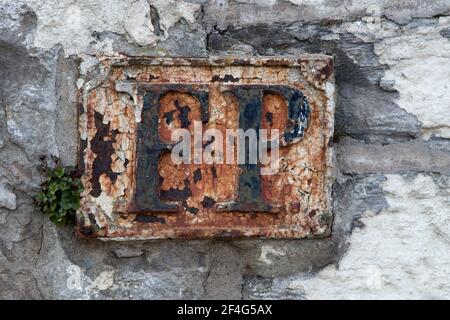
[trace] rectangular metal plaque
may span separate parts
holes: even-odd
[[[79,236],[118,239],[237,237],[298,238],[327,236],[331,231],[331,181],[332,155],[329,143],[333,133],[334,101],[333,59],[323,55],[305,55],[297,59],[275,58],[241,59],[234,58],[188,59],[139,58],[105,59],[102,63],[102,77],[85,83],[82,93],[82,109],[80,113],[80,161],[85,189],[82,196],[82,206],[78,213],[76,230]]]

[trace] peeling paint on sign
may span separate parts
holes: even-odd
[[[133,239],[228,237],[303,238],[329,236],[332,221],[331,190],[332,151],[329,143],[333,134],[334,102],[333,58],[322,55],[305,55],[297,59],[275,58],[242,59],[230,58],[207,59],[123,58],[106,58],[102,60],[105,79],[97,79],[98,86],[82,88],[82,109],[80,113],[80,166],[84,172],[82,179],[85,187],[76,227],[78,236],[120,240]],[[194,135],[196,120],[203,130],[215,129],[223,133],[230,129],[278,129],[281,134],[277,174],[263,176],[260,171],[271,164],[183,163],[175,164],[169,153],[178,141],[171,141],[171,135],[176,128],[184,128]],[[214,141],[201,142],[206,146]]]

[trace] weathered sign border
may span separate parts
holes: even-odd
[[[82,198],[82,206],[78,213],[76,232],[79,236],[118,240],[137,239],[186,238],[231,237],[300,238],[327,237],[331,231],[332,215],[331,194],[333,155],[330,144],[334,126],[334,78],[332,57],[324,55],[303,55],[297,58],[168,58],[128,57],[124,58],[108,57],[102,59],[100,76],[86,81],[81,91],[80,123],[80,167],[84,173],[82,178],[85,188]],[[186,211],[179,213],[154,213],[144,214],[130,213],[130,205],[136,185],[136,137],[137,127],[141,120],[143,100],[138,88],[144,84],[195,84],[219,86],[223,84],[230,85],[257,84],[290,86],[302,90],[311,107],[310,126],[304,138],[286,152],[283,170],[284,176],[267,180],[268,185],[289,185],[288,194],[279,194],[275,187],[268,191],[269,198],[284,197],[285,211],[276,213],[220,212],[207,208],[198,213]]]

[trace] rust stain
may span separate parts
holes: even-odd
[[[85,188],[78,216],[77,235],[84,237],[124,239],[235,237],[299,238],[328,236],[331,231],[331,174],[332,158],[329,143],[333,133],[334,98],[329,89],[334,83],[332,58],[321,55],[309,55],[294,59],[281,58],[253,59],[229,58],[202,59],[106,58],[102,62],[108,72],[100,86],[84,91],[83,108],[80,118],[81,151],[80,164],[84,172],[82,179]],[[208,113],[206,118],[199,98],[185,90],[171,90],[160,97],[158,111],[158,133],[162,142],[169,144],[176,142],[170,140],[174,129],[185,128],[193,135],[193,121],[201,121],[203,132],[208,129],[217,129],[225,135],[226,129],[239,129],[240,106],[237,97],[229,91],[230,86],[254,85],[285,86],[301,90],[310,105],[309,125],[301,140],[280,148],[279,173],[260,177],[262,199],[278,210],[267,212],[224,212],[216,210],[219,205],[237,200],[239,177],[243,173],[239,165],[222,163],[204,164],[174,164],[168,152],[162,154],[157,162],[158,184],[156,191],[161,201],[178,204],[179,209],[175,212],[137,212],[133,204],[136,188],[138,158],[146,155],[137,153],[138,129],[145,119],[141,119],[143,104],[143,88],[166,84],[189,85],[195,90],[206,90],[208,94]],[[282,133],[289,126],[288,101],[277,92],[267,92],[262,96],[261,111],[261,128],[277,129]],[[235,146],[232,153],[237,157],[237,151]]]

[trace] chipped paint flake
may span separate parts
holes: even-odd
[[[93,197],[92,200],[101,208],[102,212],[106,215],[111,219],[112,219],[113,205],[113,198],[109,196],[104,192],[102,192],[99,197]]]

